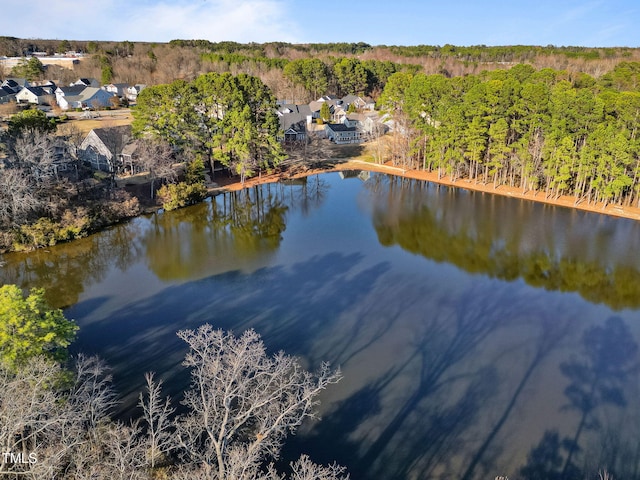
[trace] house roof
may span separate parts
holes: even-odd
[[[351,94],[348,94],[342,98],[343,103],[349,105],[359,100],[363,100],[359,96]]]
[[[132,156],[135,152],[137,150],[138,144],[137,142],[131,142],[124,146],[122,150],[121,154],[124,155]]]
[[[86,87],[78,96],[80,101],[85,102],[91,101],[97,96],[101,94],[100,92],[104,92],[104,95],[113,96],[113,94],[102,89],[97,87]]]
[[[114,134],[125,136],[131,136],[131,125],[124,125],[122,126],[107,127],[101,128],[97,128],[92,130],[99,139],[104,143],[110,142],[110,137]]]
[[[59,93],[65,96],[73,96],[80,95],[80,93],[84,91],[88,87],[82,84],[81,85],[77,85],[66,87],[60,87],[59,86],[55,93]]]
[[[335,132],[351,132],[351,131],[355,132],[357,128],[353,127],[348,127],[347,125],[341,124],[326,124],[326,126]]]
[[[0,87],[0,97],[4,97],[8,96],[15,95],[15,92],[10,88],[5,86],[1,86],[3,87]]]
[[[33,94],[38,97],[49,95],[50,93],[45,90],[44,88],[40,87],[34,87],[28,86],[30,87],[22,87],[24,88],[20,91],[24,91],[25,89]]]
[[[308,105],[285,104],[279,107],[278,112],[280,127],[285,131],[293,126],[297,131],[301,132],[305,131],[306,118],[312,114],[311,110]]]
[[[355,121],[364,122],[368,117],[366,115],[357,113],[350,113],[352,114],[347,114],[347,119],[351,121]]]
[[[71,85],[77,85],[82,84],[86,86],[98,86],[99,82],[94,78],[79,78],[77,81],[72,83]]]
[[[29,85],[29,83],[25,78],[11,77],[6,79],[6,82],[12,82],[12,85],[20,87],[24,87]]]

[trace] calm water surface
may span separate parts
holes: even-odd
[[[123,414],[131,413],[146,370],[161,373],[174,397],[188,382],[188,375],[180,364],[186,349],[174,332],[206,323],[237,332],[254,327],[272,352],[281,349],[300,356],[310,369],[324,360],[342,368],[345,379],[323,394],[320,422],[309,423],[286,444],[286,460],[307,451],[316,462],[338,462],[348,467],[353,479],[493,478],[499,475],[528,479],[590,478],[604,467],[621,479],[640,479],[640,399],[637,343],[640,339],[640,223],[374,174],[351,172],[318,176],[289,185],[269,185],[216,197],[213,201],[186,209],[137,219],[81,241],[26,255],[8,255],[3,258],[2,282],[45,287],[51,300],[81,325],[75,350],[102,355],[114,368],[115,385],[123,396]]]

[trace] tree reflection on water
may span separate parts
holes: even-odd
[[[640,308],[640,257],[632,253],[640,249],[640,226],[638,222],[607,218],[599,215],[571,212],[571,223],[566,223],[567,215],[555,217],[555,207],[543,206],[529,202],[479,194],[396,177],[377,175],[367,185],[371,195],[373,221],[380,243],[386,246],[397,245],[410,252],[440,262],[450,263],[470,273],[483,274],[510,281],[521,278],[530,285],[554,291],[577,292],[588,301],[605,304],[615,309]],[[598,224],[605,222],[616,222],[627,226],[622,234]],[[541,215],[541,211],[549,210],[549,215]],[[625,249],[619,248],[619,242],[624,242]],[[513,202],[518,202],[519,208],[513,208]],[[452,201],[450,197],[461,201]]]
[[[185,349],[174,332],[206,323],[238,333],[250,327],[259,332],[271,352],[281,349],[301,357],[310,370],[326,359],[343,370],[344,380],[325,392],[321,422],[307,424],[286,446],[283,463],[306,451],[318,463],[340,462],[348,467],[353,479],[484,479],[501,475],[532,480],[586,478],[603,468],[624,479],[639,479],[639,408],[631,399],[637,398],[636,310],[640,304],[637,225],[440,187],[373,174],[366,182],[318,176],[221,195],[201,205],[138,219],[79,242],[7,261],[4,281],[48,288],[66,304],[74,304],[69,313],[82,324],[76,349],[104,355],[113,367],[124,409],[135,406],[145,370],[157,371],[176,400],[188,377],[180,365]],[[139,279],[158,283],[146,292]],[[288,257],[286,249],[296,241],[295,254]]]

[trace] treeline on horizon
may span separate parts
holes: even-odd
[[[426,74],[439,73],[449,77],[480,73],[484,70],[505,69],[517,63],[530,63],[535,69],[550,68],[576,73],[584,72],[598,78],[623,61],[640,61],[640,49],[625,47],[603,48],[571,46],[528,46],[524,45],[502,46],[457,46],[451,45],[375,46],[362,42],[346,42],[295,44],[286,42],[244,43],[229,41],[213,42],[206,40],[172,40],[168,43],[29,39],[0,36],[0,55],[17,56],[40,52],[48,53],[76,51],[87,55],[71,70],[51,65],[47,68],[46,77],[64,84],[75,80],[79,77],[95,77],[106,83],[117,82],[152,85],[171,82],[177,79],[192,80],[203,73],[228,71],[234,74],[244,73],[258,77],[271,88],[276,97],[303,102],[310,100],[312,92],[302,91],[282,73],[290,62],[305,59],[319,59],[330,68],[344,59],[355,59],[365,62],[383,62],[387,71],[391,64],[393,71],[421,72]],[[369,88],[368,92],[375,96],[381,89]],[[0,77],[10,76],[11,72],[0,70]]]
[[[640,62],[623,62],[597,80],[586,74],[571,75],[565,71],[546,69],[537,71],[529,65],[517,65],[510,69],[452,78],[440,75],[398,73],[390,76],[378,104],[392,114],[405,142],[396,142],[391,152],[394,162],[408,168],[438,172],[438,177],[445,176],[498,186],[520,187],[523,191],[543,191],[547,197],[574,195],[576,204],[582,202],[640,206],[640,143],[638,139],[638,121],[640,117]]]

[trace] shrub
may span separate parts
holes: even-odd
[[[183,182],[176,184],[163,185],[158,192],[158,196],[162,200],[164,209],[168,211],[177,209],[186,206],[195,204],[200,202],[206,198],[207,192],[206,187],[200,183],[190,184]]]
[[[31,224],[20,226],[15,244],[15,249],[20,250],[31,249],[48,246],[52,246],[57,243],[83,237],[87,235],[90,229],[91,223],[86,209],[82,208],[78,208],[72,211],[68,210],[64,212],[60,221],[55,221],[49,218],[44,217]]]

